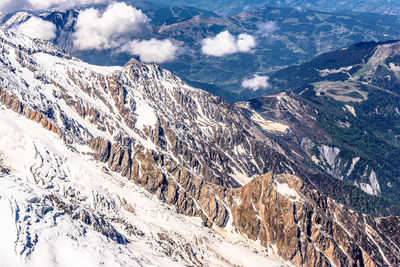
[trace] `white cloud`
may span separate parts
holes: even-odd
[[[232,54],[239,52],[248,52],[256,46],[255,38],[251,35],[247,34],[241,34],[237,37],[232,35],[229,31],[224,31],[214,36],[216,37],[211,37],[207,38],[202,41],[202,51],[204,54],[219,57]]]
[[[151,62],[160,63],[169,62],[175,60],[177,56],[180,47],[169,40],[159,40],[152,38],[153,39],[140,41],[138,40],[134,40],[129,42],[123,46],[122,50],[127,52],[133,55],[138,55],[141,61],[146,62]]]
[[[75,28],[74,39],[73,43],[75,47],[80,50],[88,50],[95,49],[99,50],[116,48],[127,42],[146,28],[149,21],[148,17],[140,10],[137,9],[122,2],[114,2],[109,5],[102,15],[95,8],[90,8],[83,11],[79,14]]]
[[[110,2],[110,0],[0,0],[0,11],[12,12],[18,10],[23,9],[46,10],[44,9],[54,8],[63,9],[92,4],[96,4]]]
[[[237,39],[237,47],[239,52],[248,52],[257,45],[254,37],[250,35],[246,34],[240,34]]]
[[[275,21],[266,21],[268,22],[258,24],[257,27],[258,29],[256,33],[261,37],[264,38],[272,38],[275,36],[273,35],[279,28]]]
[[[28,36],[32,38],[38,38],[48,40],[53,40],[56,36],[56,25],[50,22],[46,21],[43,20],[37,17],[31,17],[26,21],[12,28],[15,32],[21,33]]]
[[[155,39],[145,40],[140,40],[136,39],[143,31],[148,29],[149,18],[140,10],[121,2],[112,2],[101,15],[98,10],[92,8],[86,9],[79,14],[76,23],[73,43],[75,48],[79,50],[88,50],[95,49],[99,50],[110,49],[115,49],[119,51],[127,52],[133,55],[138,55],[143,62],[149,62],[162,63],[172,61],[176,58],[180,47],[169,40],[159,40]]]
[[[244,79],[242,82],[242,87],[251,89],[255,91],[259,89],[265,89],[269,87],[269,82],[268,84],[269,77],[265,76],[260,76],[255,74],[252,79]]]

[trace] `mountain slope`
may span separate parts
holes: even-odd
[[[361,43],[322,55],[309,62],[281,70],[271,76],[272,90],[290,90],[299,94],[288,92],[252,100],[241,105],[259,113],[264,119],[287,125],[290,130],[289,147],[297,147],[297,152],[318,168],[324,169],[326,173],[340,180],[346,181],[357,186],[369,194],[385,198],[392,203],[398,202],[400,194],[398,177],[400,177],[398,153],[400,153],[399,138],[399,101],[398,40],[382,43]],[[381,205],[382,210],[388,205]]]
[[[247,242],[237,235],[234,244],[214,234],[194,220],[179,215],[150,194],[121,176],[111,172],[102,164],[93,160],[92,156],[86,154],[89,150],[82,146],[76,146],[83,151],[71,150],[62,139],[33,122],[23,117],[2,108],[0,113],[1,131],[2,137],[0,142],[2,166],[9,166],[11,172],[1,174],[0,205],[2,216],[0,223],[4,233],[0,250],[2,266],[73,266],[85,264],[89,266],[144,266],[148,265],[165,266],[208,265],[231,265],[237,264],[250,266],[266,264],[277,266],[283,264],[275,257],[267,258],[260,248]],[[246,255],[246,262],[235,255]]]
[[[311,183],[315,176],[330,179],[321,172],[313,172],[303,163],[290,155],[284,142],[278,143],[283,128],[257,118],[248,111],[198,89],[191,88],[169,72],[153,64],[132,63],[124,67],[101,67],[87,64],[72,57],[50,43],[7,32],[0,32],[1,59],[0,82],[1,122],[8,128],[2,128],[4,139],[0,142],[2,154],[1,175],[9,189],[2,193],[1,206],[8,218],[4,221],[6,229],[24,229],[8,236],[9,244],[16,240],[14,258],[35,266],[35,257],[40,257],[48,265],[62,265],[61,260],[75,254],[82,244],[96,242],[90,249],[97,251],[103,247],[111,247],[112,253],[94,261],[94,265],[111,262],[120,265],[171,264],[194,265],[259,265],[261,260],[267,265],[288,261],[297,265],[345,265],[374,266],[397,265],[400,259],[399,242],[394,234],[399,228],[398,217],[375,218],[358,213],[319,193]],[[57,246],[49,249],[46,240],[62,239],[72,251],[54,255],[42,255],[43,251],[59,252]],[[250,252],[246,247],[258,251],[258,256]],[[2,254],[9,252],[9,246],[4,246]],[[182,215],[188,215],[202,220],[190,219]]]

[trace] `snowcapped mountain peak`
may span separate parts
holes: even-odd
[[[320,194],[299,178],[320,174],[308,173],[301,162],[287,157],[287,150],[276,141],[276,132],[267,129],[254,120],[252,110],[225,101],[204,91],[191,87],[175,75],[155,64],[144,64],[131,61],[124,67],[107,67],[91,65],[74,58],[51,43],[0,30],[0,126],[0,173],[3,186],[0,190],[0,207],[7,211],[5,220],[0,221],[0,228],[10,230],[1,252],[13,256],[0,260],[0,264],[23,265],[76,265],[78,259],[88,260],[88,266],[109,265],[171,265],[218,266],[223,265],[278,266],[287,262],[308,265],[350,265],[359,261],[390,264],[399,260],[396,248],[388,244],[397,241],[384,226],[390,222],[396,230],[400,228],[398,217],[377,219],[355,212]],[[300,109],[296,101],[287,95],[279,95],[277,101],[265,100],[282,108]],[[310,254],[302,254],[305,247]]]
[[[135,58],[131,58],[124,66],[125,67],[127,67],[134,64],[136,65],[140,65],[144,63],[142,63]]]
[[[2,184],[0,202],[5,218],[0,224],[9,233],[0,250],[10,256],[1,259],[0,264],[23,266],[51,265],[52,261],[62,266],[69,266],[87,261],[89,266],[146,264],[167,265],[201,264],[234,263],[250,264],[232,256],[229,251],[234,245],[226,241],[216,241],[207,229],[172,210],[122,176],[132,179],[144,179],[139,184],[151,192],[161,186],[163,180],[153,183],[158,179],[167,179],[174,190],[178,190],[179,182],[183,174],[174,179],[171,168],[178,168],[181,159],[176,159],[161,140],[161,130],[157,129],[162,122],[161,115],[165,110],[158,106],[160,97],[171,97],[177,89],[183,95],[186,87],[188,91],[200,94],[204,92],[187,87],[181,80],[154,64],[131,64],[125,67],[102,67],[87,64],[70,56],[49,43],[8,32],[0,31],[0,78],[1,123],[0,160]],[[199,203],[183,187],[176,193],[177,199],[165,196],[164,202],[175,206],[180,213],[202,216],[206,221],[205,203]],[[247,254],[253,263],[268,262],[274,265],[280,264],[280,259],[254,255],[243,245],[236,246],[235,250]],[[154,217],[170,221],[168,228],[163,221],[154,221]],[[180,231],[175,231],[176,225],[186,226]],[[172,249],[173,255],[166,256],[166,251]],[[88,254],[80,252],[83,245]],[[108,251],[100,256],[96,251]],[[22,220],[19,215],[29,219]]]

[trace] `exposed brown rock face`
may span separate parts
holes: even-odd
[[[234,224],[238,230],[254,240],[260,240],[261,244],[267,247],[276,247],[277,254],[297,266],[398,266],[400,262],[399,238],[400,232],[398,217],[379,218],[375,219],[370,216],[355,212],[320,194],[303,183],[299,178],[289,175],[273,175],[267,174],[255,179],[241,189],[233,190],[231,195],[227,193],[227,198],[232,208]]]
[[[19,114],[23,115],[27,118],[31,120],[35,121],[41,124],[43,128],[45,128],[48,130],[58,134],[62,137],[62,134],[57,127],[53,124],[42,114],[38,111],[35,111],[27,107],[23,104],[14,96],[9,94],[7,91],[0,87],[0,103],[5,105],[8,109],[10,109]]]
[[[156,155],[140,150],[133,150],[110,142],[99,138],[95,138],[90,141],[89,146],[96,151],[95,157],[102,162],[107,163],[111,171],[118,172],[157,196],[161,200],[167,203],[175,206],[178,212],[188,215],[201,217],[206,225],[210,226],[214,223],[223,227],[226,223],[228,219],[228,212],[223,202],[221,202],[212,190],[213,185],[207,183],[170,159]]]
[[[177,212],[192,216],[200,216],[208,227],[214,224],[224,227],[229,219],[233,220],[234,227],[251,239],[260,241],[262,245],[275,251],[277,255],[297,266],[397,266],[400,262],[400,220],[397,216],[377,219],[351,211],[311,189],[295,176],[287,175],[272,176],[268,174],[257,178],[242,188],[227,189],[223,186],[209,183],[186,169],[164,155],[154,154],[133,146],[125,146],[99,138],[92,138],[88,145],[96,152],[95,157],[100,161],[108,164],[110,170],[120,173],[159,197],[163,201],[176,207]],[[6,107],[39,123],[45,128],[61,135],[60,131],[40,112],[31,110],[4,89],[0,88],[0,100]],[[178,138],[166,127],[167,123],[162,121],[166,134],[168,140],[175,148],[176,155],[186,154],[180,145]],[[289,196],[277,189],[278,184],[289,185]],[[154,142],[159,143],[160,135],[155,135]],[[85,214],[80,213],[81,219],[85,222]],[[207,174],[207,168],[202,171]],[[232,218],[228,215],[231,210]]]

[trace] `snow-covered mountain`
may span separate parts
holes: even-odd
[[[201,225],[199,220],[189,218],[178,214],[162,203],[154,196],[117,174],[111,172],[102,164],[93,160],[87,148],[81,147],[81,151],[73,150],[57,136],[24,117],[1,107],[0,117],[2,172],[0,179],[0,200],[2,239],[0,247],[0,266],[9,266],[166,266],[208,265],[221,266],[239,264],[245,266],[281,266],[282,262],[277,256],[267,255],[261,246],[247,241],[242,235],[230,235],[230,239],[225,239]]]
[[[201,90],[190,87],[168,71],[154,64],[143,64],[133,60],[123,67],[99,67],[77,60],[51,43],[0,30],[0,143],[1,173],[0,206],[4,216],[0,223],[1,229],[7,230],[0,249],[2,265],[53,265],[126,266],[167,265],[214,266],[241,265],[245,266],[314,265],[396,266],[400,260],[398,233],[400,226],[399,217],[376,218],[356,212],[319,193],[312,184],[314,177],[330,179],[321,172],[312,172],[299,159],[288,157],[287,148],[276,138],[289,130],[285,125],[264,119],[254,111],[234,105]]]
[[[179,96],[179,90],[200,96],[202,92],[187,87],[169,73],[153,65],[131,65],[125,68],[106,68],[89,65],[74,59],[50,44],[1,31],[1,116],[1,189],[0,198],[3,217],[0,223],[5,234],[1,244],[1,266],[55,266],[74,266],[84,264],[91,266],[147,266],[210,265],[221,266],[238,264],[248,266],[281,265],[283,261],[276,256],[266,254],[261,246],[247,240],[243,236],[220,229],[221,236],[202,226],[201,220],[183,216],[125,177],[136,171],[137,179],[154,180],[146,176],[156,173],[161,180],[166,179],[154,160],[161,146],[152,137],[161,118],[156,113],[162,111],[162,107],[156,107],[152,101],[162,90],[171,89],[163,93]],[[109,166],[95,160],[89,146],[94,137],[117,142],[136,151],[136,159],[122,176],[118,174],[118,166],[125,161],[124,153]],[[199,212],[199,208],[184,195],[178,201],[186,201],[188,212]],[[158,159],[172,162],[173,155]],[[161,184],[154,184],[154,189],[162,189]],[[179,108],[177,101],[170,104]],[[113,145],[113,153],[117,148]]]

